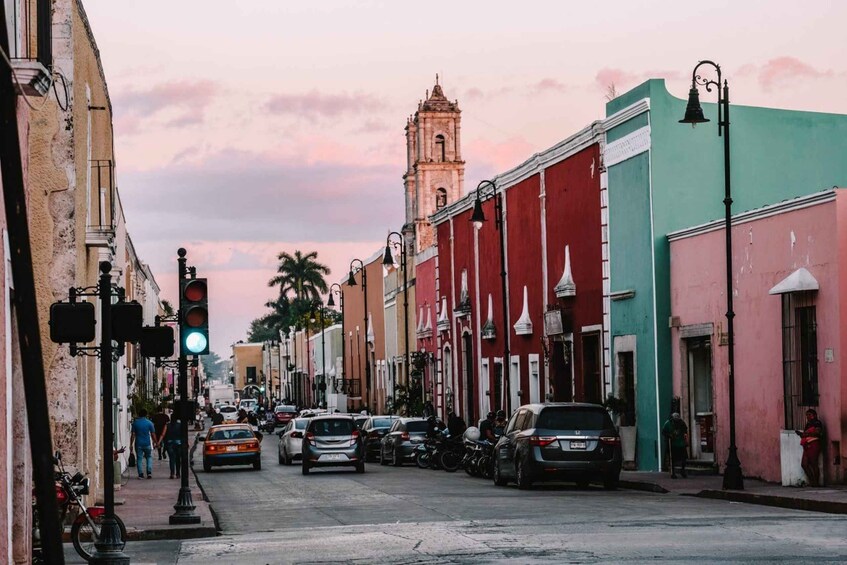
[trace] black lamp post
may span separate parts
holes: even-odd
[[[313,307],[318,309],[318,319],[321,330],[321,342],[322,358],[321,367],[322,375],[321,384],[324,384],[324,389],[322,391],[317,381],[317,373],[315,380],[315,394],[318,406],[320,407],[323,395],[319,393],[326,391],[325,384],[327,379],[325,330],[324,305],[320,300],[315,300]]]
[[[509,383],[510,377],[510,333],[507,291],[507,276],[505,252],[505,236],[502,198],[502,194],[497,191],[495,183],[489,180],[482,180],[476,188],[476,198],[471,218],[475,228],[479,231],[486,220],[482,208],[482,198],[485,191],[494,196],[495,214],[495,227],[499,232],[500,258],[501,270],[500,274],[502,299],[504,348],[502,368],[504,379],[504,388],[506,392],[506,413],[511,415],[511,395]]]
[[[336,376],[336,379],[340,377],[344,379],[344,370],[346,370],[346,337],[344,321],[344,308],[343,291],[341,285],[338,283],[331,283],[329,290],[329,295],[327,303],[328,307],[333,308],[335,307],[334,294],[338,294],[340,302],[341,322],[341,338],[342,352],[342,374]],[[338,389],[336,386],[336,392]]]
[[[401,265],[403,272],[403,293],[404,323],[404,343],[405,347],[404,366],[404,375],[408,386],[410,372],[409,369],[410,358],[409,345],[409,326],[408,303],[407,253],[405,240],[400,233],[394,231],[389,233],[386,240],[386,244],[383,261],[384,266],[394,266],[394,260],[391,251],[391,237],[396,235],[399,241],[392,244],[400,247],[401,253]],[[396,411],[396,372],[392,370],[392,408]]]
[[[353,259],[350,264],[349,276],[347,283],[350,286],[356,286],[353,268],[354,263],[358,262],[362,273],[362,289],[364,297],[364,326],[365,340],[367,339],[368,317],[369,313],[368,308],[367,281],[367,275],[364,263],[359,259]],[[366,358],[365,369],[365,397],[368,409],[370,410],[371,374],[369,359]],[[368,350],[366,342],[362,348]],[[358,338],[358,327],[357,329],[357,340]]]
[[[728,350],[729,423],[730,439],[729,451],[724,471],[723,482],[723,489],[743,490],[743,475],[740,461],[737,454],[735,424],[734,318],[732,278],[732,242],[731,221],[732,209],[730,163],[729,92],[728,84],[725,79],[721,85],[721,70],[719,65],[708,60],[697,63],[692,73],[692,82],[684,118],[680,122],[694,125],[710,121],[704,115],[699,99],[698,85],[703,85],[710,93],[715,86],[718,96],[718,135],[724,137],[724,144],[725,226],[726,278]],[[717,80],[706,79],[697,74],[699,68],[704,65],[713,67],[717,75]]]

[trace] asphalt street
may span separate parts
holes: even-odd
[[[263,470],[225,468],[207,473],[196,463],[197,476],[210,501],[224,536],[157,547],[157,553],[146,555],[141,543],[127,545],[134,562],[182,563],[530,563],[669,562],[796,563],[847,562],[847,517],[693,498],[623,490],[605,491],[598,487],[582,490],[568,484],[545,484],[525,493],[513,486],[498,488],[489,481],[469,477],[462,472],[451,474],[406,466],[398,468],[369,464],[364,475],[347,469],[315,471],[303,477],[299,465],[283,466],[277,464],[275,436],[268,436],[263,445]]]

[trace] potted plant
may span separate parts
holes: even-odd
[[[625,398],[619,398],[610,394],[607,398],[603,405],[618,421],[618,428],[621,439],[622,457],[625,465],[629,463],[634,466],[636,458],[637,430],[634,419],[634,414],[631,413],[629,404]]]

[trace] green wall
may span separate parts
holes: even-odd
[[[649,80],[607,104],[607,117],[644,98],[650,98],[651,150],[609,168],[611,291],[635,289],[636,298],[611,303],[611,335],[636,335],[637,348],[639,468],[649,470],[658,470],[656,416],[663,420],[669,413],[672,395],[671,370],[669,247],[666,237],[668,233],[723,217],[723,138],[717,136],[716,104],[703,104],[705,115],[713,121],[696,127],[677,123],[684,113],[686,101],[669,95],[663,80]],[[730,106],[733,214],[838,185],[847,186],[847,116],[750,107]],[[646,125],[644,114],[607,131],[608,143]],[[653,229],[652,258],[649,247],[651,212]],[[701,89],[701,101],[715,96]],[[659,391],[658,415],[656,411],[656,377]],[[725,454],[718,454],[721,463]]]

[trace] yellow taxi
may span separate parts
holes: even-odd
[[[252,464],[254,470],[261,470],[261,452],[260,441],[249,424],[225,424],[210,427],[205,436],[200,436],[199,440],[203,443],[203,470],[209,473],[213,466],[248,465]]]

